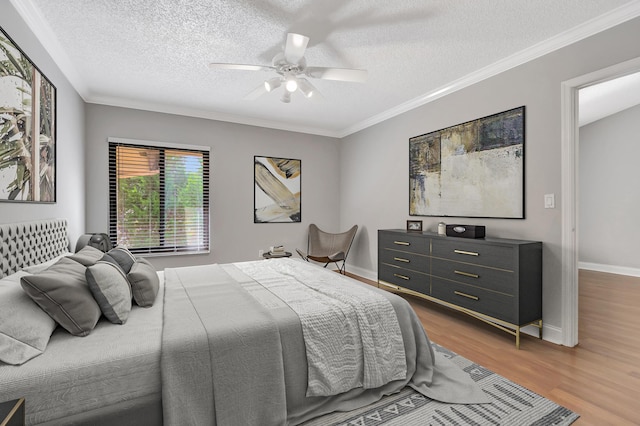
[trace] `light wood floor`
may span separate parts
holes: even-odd
[[[581,270],[579,277],[579,345],[574,348],[563,347],[526,335],[521,338],[521,350],[516,350],[514,337],[468,316],[433,303],[409,296],[405,296],[419,316],[431,340],[580,414],[581,418],[573,424],[577,426],[596,425],[640,425],[640,278]]]

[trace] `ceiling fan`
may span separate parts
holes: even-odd
[[[319,93],[306,77],[328,80],[333,80],[351,82],[365,82],[367,78],[367,71],[359,69],[316,67],[307,66],[304,55],[310,37],[294,33],[288,33],[284,51],[276,55],[272,61],[272,65],[256,65],[225,63],[209,63],[210,68],[217,69],[259,71],[274,71],[279,75],[265,81],[264,83],[244,97],[244,99],[253,100],[266,93],[271,92],[283,84],[285,89],[281,101],[288,104],[291,100],[291,94],[299,90],[306,98],[318,97]]]

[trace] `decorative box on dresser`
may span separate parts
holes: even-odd
[[[534,325],[539,328],[539,337],[542,338],[542,242],[493,238],[473,239],[442,236],[434,233],[399,230],[378,230],[378,283],[379,287],[410,294],[445,305],[468,314],[514,335],[519,349],[521,328],[527,325]]]

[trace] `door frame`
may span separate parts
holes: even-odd
[[[578,93],[580,89],[586,87],[636,72],[640,72],[640,57],[562,82],[561,87],[561,154],[562,226],[562,237],[561,241],[562,255],[561,259],[562,271],[562,345],[573,347],[578,344],[578,226],[579,222],[578,209],[579,194],[578,165],[579,141],[578,120],[579,116]]]

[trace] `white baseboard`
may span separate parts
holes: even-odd
[[[352,273],[359,276],[367,279],[372,280],[377,282],[377,272],[361,268],[347,264],[347,271],[348,273]]]
[[[559,345],[562,345],[563,338],[562,333],[562,329],[558,327],[545,324],[543,320],[543,340]],[[537,338],[539,335],[539,331],[538,327],[531,325],[524,327],[520,330],[523,333]]]
[[[627,267],[621,266],[600,264],[585,262],[578,262],[578,268],[581,269],[596,271],[629,276],[640,277],[640,269],[638,268]]]

